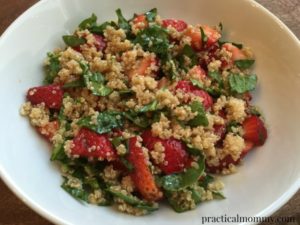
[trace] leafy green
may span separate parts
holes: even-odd
[[[62,143],[58,143],[54,145],[51,156],[50,160],[53,161],[63,161],[68,158],[67,157],[64,150],[64,142]]]
[[[259,109],[260,108],[258,108],[254,106],[250,106],[249,109],[249,113],[252,115],[261,116],[262,115]]]
[[[113,128],[119,128],[123,127],[124,123],[122,113],[118,112],[110,111],[103,111],[105,112],[100,112],[97,117],[96,121],[92,121],[92,116],[82,118],[76,123],[81,127],[86,127],[100,134],[111,132]]]
[[[149,11],[145,13],[146,19],[147,17],[148,22],[154,22],[157,15],[157,8],[154,8]]]
[[[198,156],[202,156],[202,151],[199,149],[194,147],[190,144],[187,144],[186,147],[187,152],[191,155]]]
[[[63,87],[64,88],[70,88],[81,87],[85,87],[85,84],[83,79],[79,79],[72,81],[64,84]]]
[[[70,187],[67,183],[68,180],[67,177],[61,186],[62,188],[72,196],[78,200],[81,200],[87,202],[88,200],[89,193],[86,191],[82,189]]]
[[[208,120],[206,116],[205,110],[201,102],[197,101],[193,101],[190,106],[192,111],[193,112],[197,112],[197,115],[192,119],[188,122],[189,125],[194,127],[202,125],[203,126],[207,126],[208,124]]]
[[[209,71],[208,74],[209,77],[212,78],[213,81],[217,81],[219,83],[223,82],[222,81],[221,74],[217,71]]]
[[[52,53],[48,53],[47,55],[49,63],[50,64],[47,64],[45,68],[46,70],[46,76],[44,80],[45,85],[46,84],[50,84],[53,83],[54,78],[56,77],[61,68],[59,59],[59,55],[57,54]]]
[[[161,63],[162,61],[162,72],[168,77],[172,80],[174,80],[179,75],[178,70],[178,62],[174,59],[168,54],[167,56],[162,58]]]
[[[226,131],[229,132],[233,132],[233,127],[236,127],[240,125],[238,122],[234,121],[230,121],[226,126]]]
[[[148,120],[150,119],[145,116],[146,115],[140,114],[140,115],[136,112],[132,111],[125,111],[123,115],[129,120],[135,124],[136,125],[142,128],[147,128],[151,123],[152,122]]]
[[[78,37],[74,35],[65,35],[62,37],[66,45],[73,47],[77,47],[78,46],[86,43],[86,39],[79,37]]]
[[[192,167],[188,168],[185,172],[163,176],[161,179],[161,183],[163,188],[168,191],[174,191],[178,190],[183,189],[196,183],[203,173],[205,168],[205,160],[203,156],[199,158],[197,162],[197,167]]]
[[[121,9],[117,9],[116,12],[118,19],[118,26],[126,32],[126,33],[130,31],[131,29],[131,27],[128,21],[129,20],[126,20],[122,14],[122,13]]]
[[[236,66],[240,69],[247,69],[249,68],[254,64],[255,60],[253,59],[245,59],[241,60],[235,60],[234,62]]]
[[[201,36],[202,42],[203,44],[207,44],[206,43],[208,39],[208,38],[204,31],[202,27],[200,27]]]
[[[257,82],[257,76],[253,74],[254,75],[247,75],[243,76],[239,74],[237,74],[231,73],[228,79],[230,88],[233,93],[237,93],[240,94],[245,93],[245,92],[254,90]]]
[[[111,22],[105,22],[99,25],[96,25],[89,28],[90,32],[95,34],[99,34],[102,35],[107,26],[111,26],[116,27],[114,26],[116,25]]]
[[[157,110],[158,102],[159,101],[155,100],[150,103],[141,108],[138,112],[141,113],[149,112]]]
[[[92,73],[89,69],[89,66],[83,62],[80,62],[80,65],[83,71],[83,76],[85,85],[94,95],[99,96],[106,96],[110,94],[113,90],[105,85],[105,79],[103,75],[101,73],[97,72]]]
[[[226,199],[226,198],[223,194],[223,193],[216,191],[212,191],[213,198],[216,199]]]
[[[206,190],[208,188],[208,184],[214,181],[214,177],[208,174],[205,175],[207,176],[201,177],[201,178],[198,183],[198,184]]]
[[[167,197],[168,202],[172,208],[175,212],[180,213],[190,210],[192,209],[185,204],[181,204],[180,199],[180,195],[181,191],[175,192],[170,191],[166,191],[165,193],[166,199]]]
[[[107,191],[116,197],[120,198],[121,199],[128,204],[134,207],[147,210],[148,211],[154,211],[158,209],[158,205],[146,202],[130,194],[125,194],[118,190],[117,190],[112,186],[107,189]]]
[[[191,46],[186,44],[183,48],[178,58],[179,66],[184,69],[185,67],[185,57],[188,57],[191,61],[190,65],[188,66],[192,67],[198,63],[198,58],[196,53]]]
[[[165,29],[160,26],[156,25],[152,25],[147,28],[139,32],[136,37],[134,41],[135,44],[140,44],[144,50],[156,53],[156,54],[165,56],[168,52],[169,48],[169,44],[168,33]]]
[[[91,28],[92,27],[96,26],[97,18],[97,17],[94,13],[91,15],[92,16],[84,20],[79,24],[79,28],[82,30]]]

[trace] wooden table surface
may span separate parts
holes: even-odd
[[[51,225],[51,223],[41,217],[29,208],[12,193],[0,179],[0,225]],[[298,38],[300,37],[300,0],[256,0],[263,5],[276,15],[295,33]],[[0,0],[0,36],[8,26],[24,11],[38,1],[36,0]],[[298,223],[288,224],[293,225],[300,225],[300,190],[285,206],[284,206],[273,215],[278,216],[293,216],[298,218]]]

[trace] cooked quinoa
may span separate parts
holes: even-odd
[[[165,199],[176,212],[182,212],[196,208],[202,202],[215,199],[225,199],[221,192],[224,186],[220,179],[211,174],[227,175],[236,172],[242,159],[253,147],[263,145],[267,137],[267,132],[259,110],[251,104],[251,93],[257,84],[257,76],[251,73],[251,68],[254,63],[254,54],[248,47],[224,40],[222,36],[223,25],[209,26],[201,24],[189,25],[182,20],[159,18],[156,8],[142,14],[135,14],[129,21],[123,17],[120,9],[116,11],[119,20],[98,24],[95,14],[81,22],[72,35],[62,36],[67,47],[48,53],[45,63],[46,76],[43,86],[29,88],[27,95],[27,101],[22,105],[20,113],[28,118],[30,122],[53,146],[51,160],[59,164],[64,181],[61,187],[78,200],[102,206],[113,205],[116,210],[138,216],[148,214],[159,208],[159,202]]]

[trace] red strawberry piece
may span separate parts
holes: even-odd
[[[99,134],[92,131],[86,128],[81,128],[78,133],[73,140],[74,145],[71,149],[71,154],[74,155],[78,155],[81,157],[88,157],[101,159],[114,160],[116,157],[116,153],[113,147],[106,134]]]
[[[188,154],[187,154],[185,145],[180,141],[173,138],[166,139],[162,139],[155,137],[152,136],[151,130],[146,130],[142,135],[144,145],[150,150],[148,151],[153,151],[154,149],[154,145],[159,142],[163,145],[164,149],[165,158],[163,163],[159,164],[158,167],[166,174],[170,174],[183,171],[186,166],[188,159]]]
[[[216,30],[209,26],[205,25],[203,25],[202,28],[207,38],[207,40],[205,44],[206,49],[207,48],[211,48],[210,47],[217,43],[217,41],[221,38],[221,34]]]
[[[52,109],[60,109],[62,104],[63,95],[63,91],[60,85],[48,85],[46,86],[42,86],[38,87],[30,88],[27,93],[27,98],[32,104],[36,104],[45,103],[45,106]]]
[[[244,134],[243,136],[245,140],[251,142],[256,146],[260,146],[264,144],[267,138],[267,131],[263,122],[258,116],[253,115],[245,119],[243,123]]]
[[[99,52],[100,51],[101,51],[105,49],[106,45],[106,43],[103,36],[95,34],[93,34],[96,41],[95,46]]]
[[[194,28],[188,29],[186,29],[185,34],[186,36],[190,37],[191,41],[191,44],[192,48],[196,50],[196,51],[200,51],[201,50],[203,46],[201,45],[203,45],[202,40],[200,29],[199,29],[195,27]]]
[[[37,127],[37,129],[41,135],[42,135],[49,141],[51,141],[52,138],[59,129],[59,122],[56,120],[54,121],[49,122],[43,126],[39,127]]]
[[[174,28],[179,32],[181,32],[187,28],[187,23],[182,20],[168,19],[166,19],[162,21],[162,26],[166,28],[169,26],[173,27]]]
[[[213,104],[213,100],[211,96],[205,91],[198,88],[192,85],[193,84],[189,81],[182,80],[178,82],[175,88],[177,89],[175,90],[179,89],[183,90],[185,92],[191,93],[202,98],[203,99],[202,103],[206,110],[210,108]]]
[[[138,144],[137,137],[133,137],[129,139],[129,150],[128,161],[133,165],[134,169],[131,173],[130,175],[137,189],[144,198],[150,201],[155,201],[159,200],[162,196],[162,194],[155,182],[154,176],[152,174],[147,164],[147,162],[145,156],[141,147],[136,144]]]

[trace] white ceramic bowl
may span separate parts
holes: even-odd
[[[300,91],[300,43],[284,24],[265,9],[253,1],[245,0],[229,0],[225,1],[211,0],[142,0],[138,1],[134,0],[90,0],[86,1],[74,0],[43,0],[24,13],[2,36],[0,42],[0,94],[1,112],[0,122],[1,126],[0,139],[0,173],[3,180],[24,202],[43,216],[56,223],[69,224],[129,224],[133,225],[154,224],[200,224],[203,216],[237,215],[244,216],[269,216],[281,206],[300,188],[300,118]],[[159,8],[159,14],[165,18],[180,18],[190,23],[202,23],[214,25],[223,22],[229,40],[245,43],[255,51],[257,61],[255,70],[259,77],[259,81],[254,100],[264,111],[269,130],[269,139],[265,145],[248,155],[238,173],[224,178],[226,200],[203,203],[195,210],[181,214],[176,213],[164,206],[158,211],[150,215],[137,218],[119,213],[109,208],[80,204],[60,188],[62,179],[57,169],[49,160],[49,146],[36,133],[27,120],[19,115],[19,107],[24,100],[25,91],[30,87],[41,84],[43,78],[42,63],[47,51],[63,44],[61,36],[74,30],[77,24],[93,12],[97,14],[100,21],[116,18],[114,12],[119,7],[123,9],[124,14],[129,17],[135,12],[141,12],[154,7]]]

